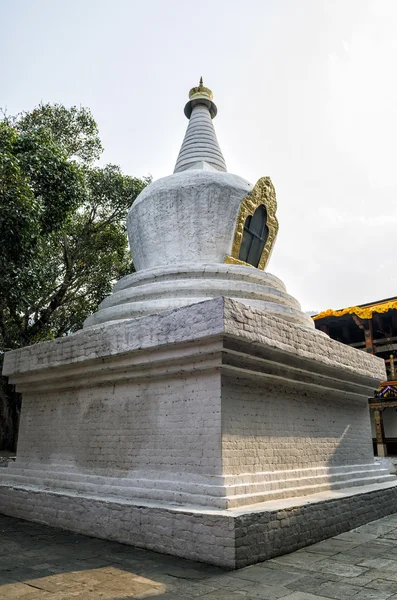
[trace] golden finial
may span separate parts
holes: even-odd
[[[194,87],[190,90],[189,95],[189,99],[204,98],[211,100],[213,99],[213,95],[211,90],[208,88],[204,87],[203,83],[203,79],[204,78],[200,77],[199,85],[196,87]]]
[[[184,111],[187,118],[190,118],[193,106],[197,104],[203,104],[207,106],[210,112],[211,117],[213,118],[217,115],[217,110],[216,106],[213,101],[213,94],[211,90],[203,85],[203,79],[201,75],[199,82],[199,85],[192,88],[189,92],[189,101],[186,105]]]

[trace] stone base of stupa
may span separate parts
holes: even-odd
[[[269,558],[318,541],[397,510],[397,479],[374,461],[367,399],[384,375],[384,361],[334,341],[318,331],[277,318],[234,301],[220,297],[162,314],[94,326],[68,337],[7,353],[4,372],[24,395],[16,463],[0,471],[0,512],[150,549],[234,568]]]
[[[131,499],[100,496],[63,490],[53,491],[42,486],[12,485],[3,484],[0,488],[0,513],[32,521],[39,522],[83,534],[224,567],[230,569],[236,569],[294,551],[390,514],[397,511],[397,485],[394,481],[335,491],[329,491],[298,498],[271,501],[242,508],[225,510],[185,505],[179,506],[168,503],[151,503]]]

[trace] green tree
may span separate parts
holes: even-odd
[[[131,204],[149,181],[124,175],[117,166],[94,167],[94,163],[102,151],[96,123],[88,109],[47,104],[16,117],[4,117],[0,124],[0,265],[2,277],[0,291],[0,358],[5,351],[72,333],[81,327],[85,318],[97,308],[99,302],[109,293],[115,281],[133,269],[128,248],[125,225],[126,215]],[[20,397],[3,377],[0,393],[0,449],[15,449],[20,405]]]

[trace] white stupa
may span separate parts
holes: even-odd
[[[279,227],[275,216],[276,204],[275,191],[269,178],[260,179],[255,187],[243,178],[229,173],[216,136],[212,120],[217,114],[211,90],[203,86],[201,79],[199,86],[192,89],[184,111],[189,123],[173,174],[153,182],[141,193],[130,209],[127,222],[129,239],[136,272],[125,277],[116,284],[112,295],[104,300],[96,313],[86,320],[85,327],[115,320],[154,314],[220,296],[226,296],[294,323],[314,328],[313,320],[301,311],[298,301],[288,295],[282,280],[264,271]],[[253,263],[239,259],[241,242],[247,219],[251,219],[256,209],[258,218],[263,213],[259,226],[264,225],[266,241],[246,232],[246,243],[252,242],[251,257],[248,251],[244,259]]]
[[[211,123],[216,111],[211,92],[199,82],[184,110],[190,121],[173,174],[150,184],[134,202],[128,217],[128,231],[136,272],[122,279],[79,333],[6,353],[3,372],[23,397],[16,463],[0,471],[0,512],[108,539],[233,568],[261,561],[337,534],[397,510],[397,483],[386,467],[374,461],[367,399],[386,374],[383,360],[337,342],[315,329],[310,318],[301,312],[299,303],[286,293],[283,283],[265,270],[277,232],[275,192],[269,177],[260,179],[255,186],[228,172]]]

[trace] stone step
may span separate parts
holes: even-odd
[[[263,471],[251,473],[246,472],[238,475],[229,474],[213,476],[190,474],[196,480],[207,480],[209,476],[217,480],[226,480],[228,484],[239,483],[241,478],[255,482],[256,480],[271,479],[277,479],[291,475],[297,475],[303,477],[310,473],[316,475],[325,474],[327,475],[332,474],[374,470],[385,469],[386,467],[377,462],[373,461],[369,463],[357,464],[352,464],[340,466],[321,466]],[[24,459],[18,458],[13,465],[13,469],[23,469],[31,472],[33,470],[51,472],[73,473],[84,476],[127,477],[130,472],[126,470],[123,471],[115,468],[106,468],[106,475],[102,475],[105,469],[92,469],[86,470],[75,467],[74,464],[62,463],[51,463],[49,464],[32,460],[26,461]],[[178,480],[179,474],[176,472],[167,472],[167,480]],[[141,474],[151,472],[149,471],[140,471]],[[160,472],[155,472],[157,478]],[[135,475],[137,471],[131,471]]]
[[[178,493],[183,489],[188,488],[190,494],[201,494],[205,493],[210,496],[225,496],[225,486],[209,485],[187,482],[177,482],[165,480],[159,480],[131,478],[109,477],[87,475],[64,472],[65,473],[58,472],[30,470],[24,470],[20,469],[19,472],[9,471],[6,478],[2,477],[0,481],[2,484],[7,478],[7,482],[16,482],[22,484],[36,484],[40,486],[56,488],[58,486],[64,488],[68,487],[87,491],[94,489],[101,493],[105,489],[107,494],[112,490],[122,490],[127,493],[139,489],[152,491],[153,490]]]
[[[345,469],[340,472],[328,472],[324,469],[323,474],[315,474],[319,470],[285,471],[279,471],[275,473],[264,473],[261,480],[255,481],[243,481],[236,483],[227,481],[222,485],[222,478],[218,478],[219,484],[206,481],[198,482],[188,481],[189,490],[193,493],[206,493],[212,496],[224,496],[226,488],[229,495],[237,495],[253,493],[259,490],[267,491],[276,490],[294,483],[294,487],[306,487],[323,483],[334,483],[347,481],[363,475],[370,476],[373,472],[378,477],[388,476],[389,472],[386,468],[371,464],[369,468],[357,468]],[[180,491],[181,487],[186,487],[186,481],[168,479],[168,477],[161,479],[157,476],[155,480],[151,478],[133,477],[129,476],[125,477],[92,475],[70,471],[58,471],[30,468],[16,468],[10,467],[6,475],[15,477],[44,479],[53,483],[59,481],[70,481],[87,483],[100,486],[115,486],[128,488],[137,487],[150,489],[155,488],[176,491]],[[296,476],[286,477],[286,473]],[[273,478],[268,479],[272,474]]]
[[[146,499],[144,500],[181,504],[186,504],[204,506],[209,506],[219,508],[227,508],[227,503],[224,497],[215,497],[207,495],[194,494],[184,491],[179,492],[171,490],[142,488],[111,485],[84,484],[68,480],[53,482],[52,480],[14,476],[0,479],[0,486],[20,488],[27,490],[43,490],[55,492],[70,492],[84,496],[87,495],[104,498],[111,497],[114,499],[119,498],[123,500]]]
[[[370,477],[346,481],[338,484],[325,483],[314,486],[302,487],[290,487],[273,491],[262,492],[246,495],[226,497],[212,497],[184,492],[177,492],[158,489],[127,488],[118,486],[98,486],[90,484],[84,485],[69,481],[65,481],[55,486],[49,481],[41,481],[36,478],[24,478],[24,481],[2,481],[1,485],[30,489],[54,491],[67,491],[83,495],[119,498],[123,500],[142,499],[163,502],[214,507],[219,508],[233,508],[275,500],[292,497],[304,496],[330,490],[348,489],[353,487],[383,483],[395,480],[394,476],[386,477]]]
[[[199,481],[189,480],[189,488],[214,495],[223,495],[224,489],[233,490],[233,494],[239,494],[244,490],[246,494],[259,488],[276,489],[289,483],[302,486],[326,482],[343,481],[364,475],[370,475],[375,472],[377,476],[387,476],[389,472],[387,467],[373,464],[339,468],[331,470],[324,468],[282,471],[258,474],[254,476],[248,474],[232,478],[226,477],[209,478],[201,477]],[[38,465],[32,465],[24,468],[18,463],[9,468],[7,474],[16,476],[45,478],[53,481],[62,480],[81,481],[101,485],[122,485],[122,487],[133,487],[137,485],[141,487],[179,490],[181,486],[186,486],[186,480],[172,479],[168,473],[164,474],[163,479],[157,472],[155,479],[132,474],[122,477],[119,473],[111,475],[88,474],[69,470],[55,469],[44,469]],[[218,488],[221,492],[217,493]]]
[[[195,297],[204,299],[217,295],[227,294],[237,299],[242,297],[274,302],[297,309],[299,304],[288,294],[277,289],[262,284],[234,281],[227,279],[202,279],[187,279],[175,281],[161,281],[121,290],[104,299],[100,305],[99,310],[134,301],[143,301],[160,297],[164,298],[168,297],[183,298]]]
[[[118,281],[113,288],[113,293],[125,289],[155,282],[175,280],[197,279],[198,275],[207,279],[228,279],[230,282],[235,280],[261,284],[270,286],[286,293],[286,286],[280,279],[266,271],[262,271],[249,268],[245,266],[222,264],[200,264],[199,268],[194,265],[188,265],[185,263],[178,265],[157,267],[127,275]]]
[[[330,482],[306,487],[287,487],[276,491],[264,492],[260,492],[249,494],[249,502],[247,502],[247,495],[233,496],[228,497],[228,501],[227,508],[235,508],[247,505],[260,503],[272,500],[283,499],[292,497],[305,496],[331,490],[343,490],[356,487],[397,481],[395,475],[388,475],[381,477],[374,476],[372,477],[365,477],[358,479],[352,479],[334,483]]]
[[[228,490],[232,489],[234,495],[256,493],[256,488],[262,488],[270,491],[280,489],[280,487],[289,487],[290,484],[295,484],[294,487],[306,487],[313,486],[315,487],[324,483],[337,484],[346,482],[365,477],[370,477],[375,476],[378,478],[388,477],[390,472],[386,469],[379,469],[377,470],[371,470],[353,471],[346,473],[326,475],[313,475],[297,478],[287,478],[263,482],[235,484],[227,487]]]
[[[256,485],[223,487],[222,486],[179,484],[179,489],[175,489],[173,482],[161,481],[154,482],[149,480],[120,479],[78,475],[80,474],[23,471],[18,474],[11,472],[0,480],[3,485],[31,486],[42,489],[57,490],[67,490],[77,493],[85,493],[103,496],[115,496],[123,498],[144,498],[152,500],[215,506],[221,508],[230,508],[255,503],[295,496],[312,494],[318,492],[359,486],[391,481],[396,478],[385,469],[380,469],[376,472],[359,472],[341,475],[333,478],[315,477],[274,481]]]
[[[248,482],[252,483],[282,479],[299,479],[314,476],[325,476],[329,477],[334,475],[374,471],[379,472],[379,470],[387,470],[386,466],[373,462],[364,464],[330,467],[326,466],[324,467],[300,468],[286,470],[266,471],[254,473],[244,473],[241,475],[224,475],[226,484],[230,485]]]

